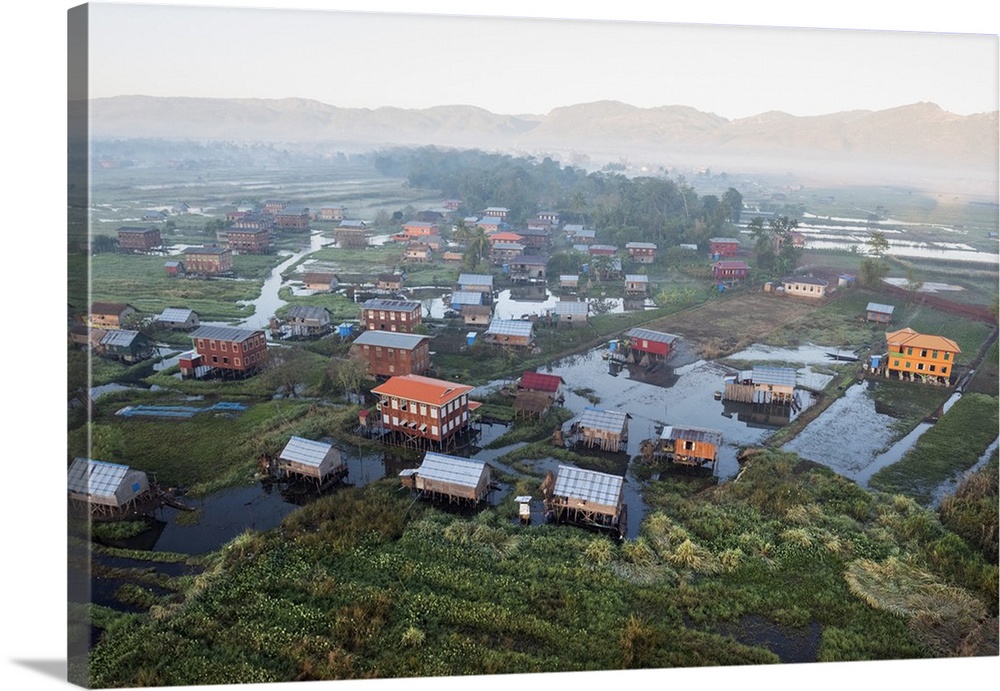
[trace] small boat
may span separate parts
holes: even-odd
[[[723,391],[715,391],[713,395],[714,399],[717,400],[721,400],[723,395]]]

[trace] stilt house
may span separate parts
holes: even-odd
[[[560,465],[554,477],[549,472],[542,484],[543,501],[548,514],[555,522],[569,522],[596,527],[613,529],[623,536],[625,531],[626,507],[624,503],[624,477]]]
[[[418,468],[404,470],[399,474],[403,485],[433,499],[442,499],[450,503],[458,503],[475,504],[485,500],[490,492],[492,479],[490,467],[482,462],[429,451],[425,453],[423,460]]]
[[[70,466],[68,472],[68,494],[71,501],[88,505],[92,514],[110,516],[125,513],[132,509],[149,494],[149,481],[145,472],[132,469],[128,466],[119,464],[85,458],[77,457]]]
[[[594,407],[586,407],[576,424],[577,431],[580,436],[580,441],[587,447],[599,447],[604,451],[620,452],[627,446],[628,436],[628,420],[631,416],[624,412],[604,410]]]
[[[314,480],[318,486],[343,478],[348,472],[348,466],[341,458],[340,451],[330,444],[292,436],[278,457],[278,469],[287,476],[297,476]]]
[[[682,465],[698,467],[709,465],[714,472],[718,458],[718,451],[722,444],[722,434],[720,430],[693,427],[665,426],[661,434],[659,453],[665,456],[674,463]]]

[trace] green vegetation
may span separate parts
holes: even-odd
[[[1000,419],[997,397],[980,394],[964,394],[936,424],[919,438],[916,444],[900,461],[877,472],[870,480],[870,487],[884,491],[905,494],[925,504],[929,503],[933,489],[956,474],[973,466],[989,445],[996,439]]]
[[[799,463],[793,455],[764,451],[747,466],[739,481],[691,493],[675,482],[657,496],[638,539],[617,545],[603,536],[567,526],[516,527],[512,500],[467,519],[412,501],[388,480],[320,499],[289,516],[279,531],[244,534],[220,550],[180,598],[133,591],[150,605],[148,614],[116,618],[90,657],[91,684],[98,686],[168,685],[614,669],[778,662],[769,649],[739,643],[721,630],[736,631],[748,617],[761,617],[783,628],[817,624],[822,633],[815,657],[823,661],[893,659],[991,653],[985,648],[967,650],[995,612],[996,568],[910,500],[870,493],[824,469]]]
[[[994,449],[990,459],[985,467],[963,479],[953,495],[947,497],[941,502],[940,511],[942,523],[950,530],[961,536],[971,545],[979,549],[987,560],[996,563],[998,556],[998,539],[1000,535],[998,528],[998,464],[998,450]]]

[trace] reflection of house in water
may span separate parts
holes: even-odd
[[[795,388],[797,376],[795,368],[758,366],[752,369],[739,372],[734,380],[726,382],[722,398],[727,401],[762,404],[781,404],[796,407],[798,403],[795,397]]]
[[[545,284],[525,284],[513,285],[510,290],[510,299],[525,302],[545,302],[549,296]]]
[[[727,400],[723,400],[723,416],[732,419],[735,415],[736,419],[750,427],[776,428],[789,424],[791,420],[792,406],[785,404],[757,404]]]
[[[647,384],[664,388],[668,388],[676,384],[679,378],[674,369],[661,361],[657,361],[647,365],[631,364],[620,363],[612,360],[609,365],[609,375],[618,376],[623,370],[627,372],[629,379]]]

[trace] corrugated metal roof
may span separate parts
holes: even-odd
[[[386,310],[405,311],[409,312],[420,308],[422,303],[414,301],[374,298],[363,302],[362,309]]]
[[[811,276],[790,276],[782,279],[782,283],[788,284],[789,283],[794,283],[810,285],[824,286],[828,286],[828,281]]]
[[[796,384],[797,377],[796,370],[792,368],[756,366],[751,369],[751,378],[754,384],[762,384],[792,386]]]
[[[535,265],[546,266],[547,261],[544,257],[533,255],[523,255],[523,254],[513,258],[510,262],[511,265]]]
[[[636,327],[629,330],[625,335],[631,338],[639,338],[644,340],[672,344],[680,337],[675,335],[646,329],[640,327]]]
[[[559,278],[561,282],[579,282],[579,275],[561,274]]]
[[[681,440],[685,440],[710,443],[716,446],[720,446],[722,442],[722,432],[718,430],[712,429],[693,427],[666,426],[661,433],[661,439]]]
[[[648,275],[642,274],[627,274],[625,278],[626,282],[644,283],[648,283],[649,279]]]
[[[561,315],[588,314],[589,306],[586,302],[569,301],[559,300],[554,307],[554,312]]]
[[[493,283],[493,275],[487,275],[463,273],[459,275],[458,284],[462,286],[469,286],[473,285],[480,286],[487,286],[492,287]]]
[[[555,496],[580,499],[597,504],[617,506],[622,500],[624,477],[559,465],[553,490]]]
[[[283,460],[298,463],[315,467],[319,467],[334,447],[330,444],[292,436],[278,457]]]
[[[486,468],[486,464],[478,461],[431,452],[426,452],[423,461],[416,471],[418,476],[434,480],[471,487],[476,487],[481,480]]]
[[[425,341],[429,340],[430,336],[417,334],[413,334],[375,330],[366,330],[354,340],[354,344],[364,345],[368,345],[406,350],[411,350],[415,348]]]
[[[303,305],[293,305],[286,311],[286,316],[290,317],[308,319],[318,319],[329,318],[329,311],[323,307]]]
[[[263,335],[263,332],[259,330],[250,330],[233,327],[217,326],[201,326],[190,334],[192,338],[201,338],[240,342],[247,340],[256,335]]]
[[[866,311],[873,312],[888,314],[892,314],[894,310],[894,306],[874,302],[870,302],[867,306]]]
[[[625,245],[627,249],[650,249],[654,250],[657,249],[657,245],[653,243],[643,242],[629,242]]]
[[[130,330],[110,330],[102,337],[100,343],[106,345],[117,347],[127,347],[131,345],[136,338],[140,335],[138,331]]]
[[[515,242],[511,242],[497,241],[492,244],[492,248],[495,250],[507,250],[521,252],[525,247],[525,245]]]
[[[175,322],[184,323],[194,314],[193,310],[185,308],[165,308],[156,318],[157,321],[170,322]]]
[[[71,465],[68,472],[68,491],[93,496],[109,497],[115,494],[129,470],[129,466],[85,458],[77,457]]]
[[[586,407],[580,417],[579,422],[580,427],[618,432],[621,432],[625,428],[627,420],[627,414],[619,411],[611,411],[590,407]]]
[[[531,321],[514,320],[492,319],[486,333],[488,334],[521,336],[530,337],[533,331],[533,325]]]
[[[719,243],[734,243],[739,244],[739,238],[723,237],[714,237],[709,239],[710,242]]]
[[[453,291],[450,301],[452,305],[478,305],[482,304],[483,295],[482,292],[476,291]]]
[[[183,254],[213,254],[220,255],[231,251],[227,248],[208,246],[202,247],[188,247],[183,250]]]

